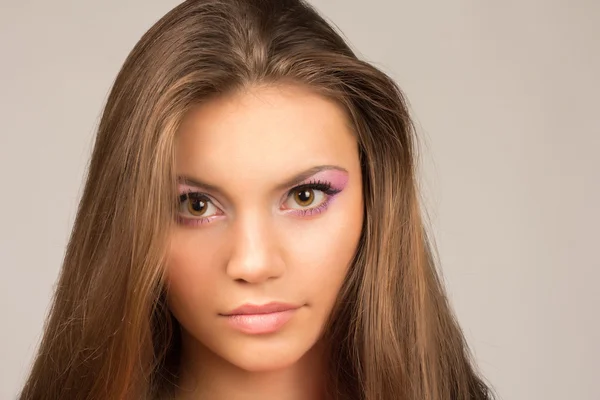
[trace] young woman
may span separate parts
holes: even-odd
[[[414,132],[401,92],[388,76],[355,56],[339,35],[310,6],[297,0],[189,0],[170,11],[145,34],[128,57],[115,82],[101,120],[82,197],[41,346],[20,399],[252,399],[479,400],[491,398],[490,391],[477,374],[462,333],[449,306],[436,271],[422,218],[415,176]]]

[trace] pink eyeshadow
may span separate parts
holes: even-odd
[[[333,189],[339,190],[343,190],[347,184],[349,177],[348,173],[338,170],[327,170],[318,173],[312,176],[309,180],[321,180],[330,182]]]

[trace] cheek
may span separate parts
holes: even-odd
[[[360,201],[356,204],[337,204],[338,208],[332,207],[328,216],[318,223],[306,223],[306,230],[297,229],[293,232],[286,232],[283,237],[295,238],[286,242],[285,247],[292,250],[288,263],[290,267],[287,271],[290,275],[291,280],[306,293],[309,301],[313,301],[315,307],[323,308],[322,312],[327,312],[332,305],[345,278],[360,239],[363,218],[361,212]]]
[[[289,273],[297,278],[301,277],[304,282],[303,288],[311,288],[311,292],[320,293],[323,291],[329,292],[336,289],[345,276],[347,271],[350,254],[352,250],[349,245],[337,237],[333,236],[325,237],[327,232],[320,232],[320,235],[311,239],[312,242],[306,248],[298,249],[295,254],[293,263],[298,267]]]
[[[214,252],[206,250],[213,248],[214,243],[208,243],[204,240],[200,240],[195,233],[185,229],[173,234],[167,263],[168,301],[172,310],[177,317],[186,320],[186,316],[202,314],[203,307],[198,307],[199,304],[209,304],[219,298],[215,283],[218,279],[219,268],[215,268]]]

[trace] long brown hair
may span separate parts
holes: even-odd
[[[178,326],[166,306],[164,272],[169,228],[174,219],[176,193],[174,163],[174,139],[181,119],[192,106],[217,95],[257,84],[291,83],[306,85],[344,107],[358,141],[362,168],[365,217],[360,244],[323,336],[329,344],[330,397],[334,399],[397,400],[480,400],[492,398],[491,392],[475,370],[467,344],[447,302],[424,227],[416,179],[416,137],[401,90],[386,74],[356,57],[344,40],[313,8],[299,0],[187,0],[159,20],[137,43],[119,72],[101,118],[85,185],[40,348],[20,399],[151,399],[170,392],[177,380]]]

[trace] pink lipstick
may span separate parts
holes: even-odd
[[[227,323],[235,329],[247,334],[261,334],[274,333],[280,329],[292,318],[296,311],[300,306],[289,304],[272,302],[264,305],[258,305],[246,304],[239,307],[230,312],[221,315],[227,319]]]

